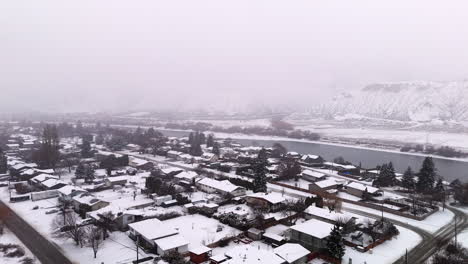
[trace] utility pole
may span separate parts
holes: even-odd
[[[137,235],[136,238],[136,246],[137,260],[137,264],[139,260],[139,235]]]
[[[405,259],[405,264],[408,264],[408,251],[406,248]]]
[[[455,216],[455,245],[457,245],[458,244],[457,239],[457,232],[458,234],[457,229],[457,220]]]

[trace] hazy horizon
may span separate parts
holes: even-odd
[[[465,1],[397,1],[387,2],[365,1],[298,1],[294,2],[270,1],[139,1],[83,1],[72,3],[48,0],[26,4],[16,1],[5,2],[0,12],[0,60],[2,101],[0,111],[57,111],[61,112],[134,110],[145,109],[242,109],[253,106],[307,106],[339,91],[357,89],[374,82],[461,80],[468,78],[468,19],[465,15],[468,5]]]

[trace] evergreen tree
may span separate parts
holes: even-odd
[[[213,148],[212,152],[218,156],[219,158],[220,154],[219,144],[215,142],[213,146]]]
[[[214,145],[214,139],[213,134],[209,134],[207,138],[206,143],[207,148],[215,146]]]
[[[337,224],[335,224],[330,234],[326,239],[327,253],[332,257],[341,260],[345,253],[345,247],[343,241],[342,231],[341,227]]]
[[[200,144],[205,144],[206,142],[206,137],[204,133],[199,133],[198,140]]]
[[[380,172],[376,180],[374,181],[374,185],[381,187],[386,187],[395,185],[396,181],[396,177],[394,169],[392,162],[388,163],[390,164],[383,164],[380,168]]]
[[[91,145],[89,140],[87,138],[83,137],[82,140],[81,150],[81,154],[82,158],[89,158],[93,156],[91,149]]]
[[[191,144],[193,143],[194,139],[194,133],[192,132],[190,132],[188,140],[188,144],[192,145]]]
[[[96,136],[95,141],[96,145],[103,145],[104,143],[104,137],[102,133],[100,133]]]
[[[7,162],[7,158],[3,151],[3,150],[0,146],[0,174],[4,174],[6,173],[8,169]]]
[[[287,150],[282,144],[278,143],[274,143],[272,147],[272,157],[276,158],[280,158],[285,156],[286,155],[288,151]]]
[[[75,171],[75,176],[78,178],[84,177],[85,173],[85,167],[83,163],[79,163],[77,166],[77,167]]]
[[[443,201],[445,197],[445,189],[442,178],[439,178],[434,189],[433,194],[433,198],[438,201]]]
[[[434,184],[436,176],[436,170],[432,157],[426,157],[423,162],[422,166],[418,175],[418,180],[416,186],[418,191],[421,192],[426,192],[428,193],[432,191],[434,187]]]
[[[402,179],[402,187],[406,188],[408,190],[414,190],[415,186],[414,174],[411,168],[412,167],[408,167],[408,168],[405,172]]]
[[[89,165],[85,167],[85,182],[90,183],[94,180],[94,174],[95,172],[93,168]]]
[[[56,126],[47,124],[43,129],[42,138],[40,149],[36,152],[34,156],[35,161],[39,164],[41,168],[51,168],[55,169],[55,167],[59,159],[59,140],[58,131]]]
[[[253,183],[253,188],[254,192],[266,192],[267,190],[266,169],[267,163],[266,154],[266,150],[262,149],[259,154],[256,160],[252,166],[255,174],[255,177]]]

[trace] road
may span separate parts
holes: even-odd
[[[60,249],[38,232],[24,220],[13,211],[2,201],[0,201],[0,218],[6,225],[43,264],[73,264],[60,250]]]

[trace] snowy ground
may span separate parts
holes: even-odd
[[[66,255],[73,261],[80,263],[94,264],[109,263],[128,263],[136,258],[136,253],[134,243],[125,233],[119,232],[115,232],[111,233],[109,238],[104,242],[103,246],[99,251],[95,260],[93,257],[93,251],[89,248],[81,248],[75,245],[73,241],[69,239],[65,240],[60,238],[54,238],[51,234],[52,221],[57,214],[46,214],[46,212],[53,209],[57,202],[57,198],[37,201],[27,201],[15,203],[9,203],[9,206],[42,234],[61,247]],[[4,201],[8,201],[8,193],[5,188],[0,188],[0,198]],[[146,254],[140,250],[140,256],[146,256]],[[40,207],[35,210],[31,209],[36,206]]]
[[[399,232],[400,230],[400,235],[393,239],[388,241],[369,251],[365,253],[359,252],[347,246],[345,255],[343,259],[345,264],[351,257],[352,263],[359,264],[367,263],[369,264],[373,263],[386,264],[390,264],[399,258],[405,253],[406,249],[410,250],[411,249],[421,242],[421,238],[415,233],[410,230],[406,229],[402,227],[398,226]]]
[[[39,264],[41,263],[23,243],[8,229],[5,227],[3,231],[5,232],[0,236],[0,244],[12,244],[21,246],[24,250],[26,254],[22,257],[16,258],[10,258],[3,255],[3,253],[0,253],[0,257],[1,261],[0,262],[3,264],[12,264],[21,263],[21,261],[25,258],[29,258],[33,259],[35,264]]]
[[[419,221],[408,218],[387,213],[384,213],[384,217],[402,222],[422,229],[431,233],[435,232],[444,226],[451,221],[454,215],[451,211],[447,210],[443,211],[440,207],[440,210],[422,221]],[[344,203],[343,206],[343,210],[346,211],[346,208],[358,210],[370,213],[377,215],[381,215],[381,211],[368,208],[352,204]]]

